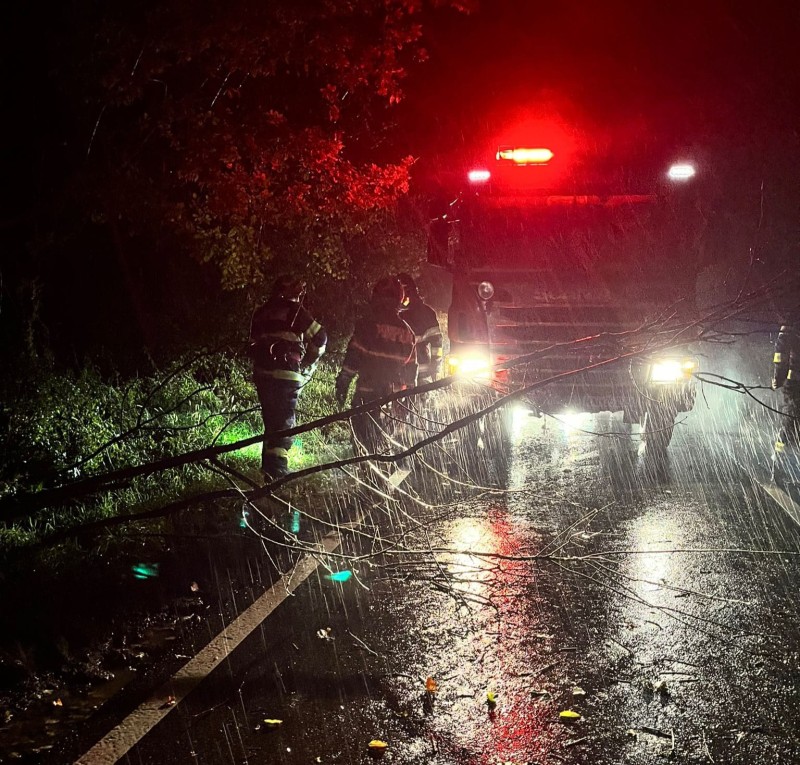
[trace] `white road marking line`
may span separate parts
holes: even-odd
[[[119,760],[168,714],[206,677],[220,664],[261,624],[264,619],[288,597],[318,568],[320,562],[313,554],[306,554],[290,572],[285,574],[248,608],[214,638],[155,692],[153,696],[142,704],[76,761],[76,765],[111,765]],[[339,534],[333,531],[321,540],[322,548],[319,554],[333,552],[342,543]],[[170,697],[174,697],[174,703],[166,703]]]
[[[786,512],[795,523],[800,524],[800,506],[786,491],[774,484],[759,483],[765,492],[776,501],[779,506]]]

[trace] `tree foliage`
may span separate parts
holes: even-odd
[[[218,266],[224,285],[231,288],[257,283],[279,270],[296,269],[313,279],[341,278],[365,265],[353,262],[355,252],[366,253],[396,230],[395,205],[408,190],[411,156],[386,156],[385,141],[391,107],[403,98],[402,81],[409,67],[425,60],[421,21],[424,9],[418,0],[357,0],[317,2],[239,0],[226,4],[169,0],[140,11],[133,8],[104,9],[91,40],[76,39],[91,52],[74,72],[73,88],[83,93],[81,117],[88,140],[88,166],[94,174],[89,195],[96,217],[141,233],[175,236],[201,260]],[[81,189],[87,189],[85,173],[80,176]]]

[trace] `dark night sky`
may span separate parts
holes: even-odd
[[[800,9],[776,2],[757,3],[703,2],[582,2],[536,3],[499,1],[485,4],[478,13],[465,17],[449,12],[447,21],[429,30],[430,63],[411,77],[405,115],[414,126],[410,134],[430,132],[431,145],[442,147],[465,140],[508,119],[525,104],[555,105],[562,117],[597,135],[606,131],[631,141],[658,139],[680,147],[698,143],[711,148],[749,147],[751,162],[767,162],[773,148],[797,155],[797,96],[800,91]]]
[[[406,83],[407,98],[396,114],[402,128],[396,147],[431,161],[450,150],[462,152],[525,106],[556,107],[562,117],[596,136],[606,132],[629,142],[660,140],[680,147],[699,144],[713,151],[743,150],[753,167],[786,166],[798,153],[797,97],[800,90],[800,6],[773,0],[756,3],[719,0],[630,2],[626,0],[541,2],[516,0],[486,0],[476,13],[465,15],[451,10],[436,12],[425,33],[431,61],[413,71]],[[63,19],[33,2],[13,7],[6,28],[4,94],[7,137],[3,151],[5,183],[4,219],[23,213],[26,202],[58,168],[52,147],[58,143],[62,107],[53,78],[60,64],[52,55],[55,42],[76,23],[78,5],[62,8]],[[43,143],[51,144],[45,160]]]
[[[469,15],[441,9],[433,13],[424,33],[431,60],[411,71],[406,83],[407,98],[394,113],[400,129],[385,158],[388,162],[407,152],[419,158],[417,176],[489,143],[494,131],[525,107],[552,112],[600,142],[608,138],[629,147],[665,146],[697,153],[707,161],[723,191],[752,208],[763,180],[772,199],[771,208],[785,218],[800,219],[800,148],[797,98],[800,93],[800,6],[776,0],[755,3],[718,0],[625,0],[540,2],[536,0],[485,0],[479,10]],[[19,221],[25,221],[34,201],[59,190],[63,145],[84,146],[89,136],[70,134],[58,85],[60,41],[80,28],[81,1],[52,10],[34,2],[12,5],[5,27],[4,108],[6,135],[2,150],[4,189],[2,218],[6,252],[18,245]]]

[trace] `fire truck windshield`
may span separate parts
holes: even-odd
[[[599,263],[619,263],[647,243],[641,239],[653,234],[651,197],[644,195],[628,195],[612,197],[576,196],[503,197],[467,199],[459,211],[455,234],[455,259],[470,267],[531,268],[549,268],[567,265],[591,267]]]

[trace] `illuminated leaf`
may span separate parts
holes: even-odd
[[[279,719],[267,718],[263,720],[265,725],[269,728],[276,728],[283,724],[283,720]]]
[[[572,722],[577,720],[581,718],[581,714],[571,710],[564,710],[559,713],[559,718],[563,721],[568,722]]]
[[[438,685],[433,677],[429,676],[425,682],[425,688],[428,693],[436,693],[438,690]]]
[[[387,742],[378,739],[374,739],[369,742],[368,747],[371,751],[376,752],[384,752],[389,746]]]
[[[490,705],[495,705],[497,702],[497,696],[496,692],[492,691],[488,691],[487,694],[487,703]]]
[[[159,563],[148,563],[142,562],[133,565],[131,569],[135,578],[141,580],[157,577],[159,572]]]

